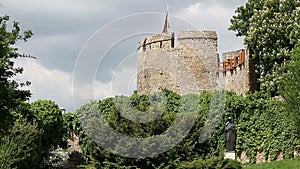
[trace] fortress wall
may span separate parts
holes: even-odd
[[[176,92],[179,94],[186,94],[191,93],[198,94],[204,91],[211,91],[220,89],[231,90],[235,91],[238,94],[244,94],[251,89],[255,83],[251,74],[251,62],[248,55],[248,52],[241,50],[223,53],[223,60],[227,62],[225,67],[219,62],[217,50],[217,34],[213,31],[184,31],[178,33],[177,46],[174,46],[176,40],[174,33],[165,33],[153,35],[146,38],[140,42],[137,52],[138,62],[137,85],[137,91],[141,94],[154,92],[162,88],[166,88]],[[243,60],[238,56],[243,53]],[[236,65],[231,64],[236,60]],[[238,63],[242,61],[242,64]]]
[[[249,57],[248,52],[242,49],[240,50],[239,50],[223,53],[223,61],[225,61],[228,63],[226,69],[226,71],[224,71],[223,66],[224,65],[220,64],[219,70],[217,75],[219,79],[219,83],[220,82],[224,83],[224,88],[229,91],[233,91],[240,95],[245,94],[249,91],[251,86],[250,87],[249,68]],[[244,55],[244,59],[242,60],[238,60],[241,59],[239,55]],[[236,65],[233,64],[235,58],[236,60]],[[231,61],[231,66],[230,64]]]
[[[205,65],[207,70],[211,73],[213,73],[215,69],[215,64],[217,61],[218,56],[217,51],[217,35],[215,31],[184,31],[178,33],[178,47],[189,48],[195,52]]]
[[[185,83],[181,85],[184,87],[189,85],[185,84],[188,83],[192,83],[194,84],[189,84],[194,86],[194,90],[189,91],[191,92],[185,92],[188,93],[194,93],[198,94],[204,91],[212,91],[213,83],[210,83],[209,73],[205,65],[203,58],[199,57],[199,55],[191,48],[186,44],[181,43],[177,50],[177,56],[181,63],[181,69],[176,69],[183,71],[183,75],[181,78]]]
[[[198,94],[204,91],[212,91],[214,84],[211,78],[215,77],[212,76],[217,56],[217,40],[216,33],[211,31],[186,31],[184,32],[179,32],[178,37],[178,47],[174,47],[174,33],[167,33],[159,34],[148,37],[142,41],[140,43],[138,50],[138,73],[137,77],[138,81],[137,87],[139,93],[150,93],[161,88],[167,88],[181,94],[195,93]]]
[[[141,41],[138,48],[137,52],[138,58],[137,85],[137,89],[139,93],[143,94],[144,93],[152,93],[165,86],[169,86],[169,89],[177,92],[176,86],[176,80],[171,75],[170,69],[171,61],[169,57],[174,51],[174,33],[161,33],[163,34],[158,34],[150,36]]]

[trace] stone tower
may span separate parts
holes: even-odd
[[[217,45],[217,35],[215,31],[183,31],[178,33],[176,38],[175,33],[163,33],[150,36],[142,40],[139,44],[137,52],[138,61],[137,84],[137,89],[138,93],[151,93],[163,88],[167,88],[180,94],[186,94],[193,93],[198,94],[204,91],[212,91],[216,85],[216,63],[218,62]]]
[[[248,51],[243,49],[227,52],[222,54],[222,61],[220,61],[217,51],[217,34],[213,31],[183,31],[178,33],[176,38],[175,33],[163,33],[150,36],[141,41],[137,50],[138,63],[137,82],[137,91],[141,94],[151,93],[164,88],[174,91],[179,94],[198,94],[204,91],[208,91],[208,92],[222,89],[235,92],[241,95],[245,94],[249,91],[254,91],[258,89],[257,78],[255,72],[255,63],[252,61]]]

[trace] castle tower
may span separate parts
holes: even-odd
[[[204,91],[213,91],[216,84],[215,81],[215,66],[218,60],[217,47],[217,34],[213,31],[182,31],[177,34],[177,40],[174,33],[163,33],[150,36],[142,40],[139,44],[137,52],[138,62],[137,89],[138,93],[151,93],[163,88],[166,88],[174,91],[180,94],[186,94],[191,93],[198,94]]]

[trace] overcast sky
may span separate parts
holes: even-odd
[[[38,57],[35,59],[22,59],[17,63],[25,67],[24,74],[19,78],[31,81],[32,101],[39,99],[48,99],[52,100],[69,111],[74,111],[82,105],[93,99],[101,99],[116,95],[131,95],[136,88],[136,51],[138,42],[148,35],[161,32],[163,25],[167,3],[169,4],[170,24],[170,31],[191,30],[216,30],[218,35],[218,50],[220,54],[224,52],[243,48],[243,39],[236,37],[234,32],[227,30],[231,19],[237,7],[245,4],[246,0],[148,0],[50,0],[1,0],[1,15],[9,14],[12,19],[20,22],[22,30],[31,29],[35,35],[26,43],[18,43],[19,51]]]

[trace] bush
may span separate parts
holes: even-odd
[[[38,144],[37,143],[40,138],[40,131],[39,131],[36,123],[31,124],[21,119],[15,122],[14,126],[10,129],[9,134],[4,136],[5,137],[0,138],[0,169],[21,168],[35,168],[38,164],[35,162],[39,160]]]
[[[179,164],[178,168],[185,169],[223,169],[240,169],[242,168],[242,164],[239,162],[235,160],[219,158],[212,158],[204,160],[204,159],[199,158],[189,162],[186,162]]]

